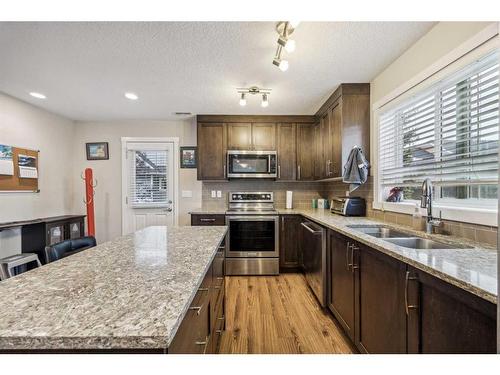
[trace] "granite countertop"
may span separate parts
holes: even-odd
[[[144,229],[25,273],[0,283],[0,350],[101,349],[166,349],[170,344],[227,231],[226,226],[198,227],[163,227],[157,226]]]
[[[409,227],[379,221],[364,217],[349,217],[333,214],[328,210],[320,209],[278,209],[278,214],[298,214],[349,237],[430,274],[451,284],[461,288],[493,303],[497,304],[497,250],[471,241],[443,235],[428,235],[421,231],[416,231]],[[472,247],[467,249],[412,249],[399,246],[378,238],[368,235],[347,226],[361,224],[375,225],[380,224],[415,234],[416,236],[428,238],[452,244],[466,245]],[[221,209],[204,208],[191,212],[199,214],[221,213]]]

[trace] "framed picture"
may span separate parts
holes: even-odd
[[[108,142],[95,142],[93,143],[86,143],[86,148],[87,160],[108,160],[109,158]]]
[[[180,167],[183,168],[197,168],[197,147],[180,147]]]

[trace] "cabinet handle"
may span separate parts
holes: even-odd
[[[281,230],[284,234],[284,216],[281,216]]]
[[[409,305],[408,302],[408,289],[409,281],[412,280],[418,280],[418,278],[413,276],[410,276],[410,272],[408,271],[406,271],[405,280],[405,309],[407,317],[409,314],[409,309],[417,309],[418,307],[418,305]]]
[[[215,279],[220,280],[224,280],[224,277],[218,277]]]
[[[301,178],[301,169],[300,165],[297,166],[298,178],[296,179],[300,180]]]
[[[216,330],[215,333],[219,335],[222,334],[223,330]]]
[[[198,291],[201,292],[208,292],[209,290],[209,288],[199,288]]]
[[[226,164],[224,164],[223,169],[223,176],[226,177]]]
[[[278,166],[278,179],[282,178],[281,177],[281,169],[279,164]]]
[[[332,173],[331,168],[332,163],[331,160],[328,160],[327,164],[328,166],[328,175],[329,177]]]
[[[351,265],[353,265],[349,263],[349,254],[350,244],[351,243],[347,242],[346,249],[346,268],[349,272],[350,266]]]
[[[222,317],[218,317],[217,320],[219,320],[223,321],[225,318],[223,315]]]
[[[208,341],[207,337],[206,339],[205,337],[205,341],[195,341],[195,345],[200,346],[204,346],[203,353],[204,355],[206,352]]]
[[[359,268],[359,266],[355,264],[354,263],[354,251],[360,249],[354,245],[356,244],[352,244],[351,247],[351,271],[352,273],[356,272],[354,270]]]
[[[215,222],[215,219],[213,218],[200,218],[200,220],[199,218],[200,222]]]
[[[194,311],[196,311],[196,314],[199,315],[200,315],[201,310],[203,306],[195,306],[193,307],[189,307],[189,310]]]

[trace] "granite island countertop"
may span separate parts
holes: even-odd
[[[169,346],[227,231],[226,226],[198,227],[157,227],[147,228],[100,245],[1,282],[0,289],[0,350],[150,350],[165,351]]]
[[[328,210],[322,209],[277,209],[279,215],[297,214],[338,232],[410,265],[495,304],[497,303],[497,253],[496,249],[470,241],[444,235],[428,235],[421,231],[415,231],[409,227],[379,221],[371,218],[361,217],[349,217],[333,214]],[[412,249],[396,245],[379,238],[368,235],[348,226],[360,224],[382,225],[409,232],[417,236],[453,244],[466,245],[472,247],[465,249]],[[192,211],[191,214],[222,214],[222,209],[204,208]]]

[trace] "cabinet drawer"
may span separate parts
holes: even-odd
[[[191,225],[194,226],[221,226],[225,225],[225,215],[216,215],[206,214],[202,215],[195,214],[191,215]]]

